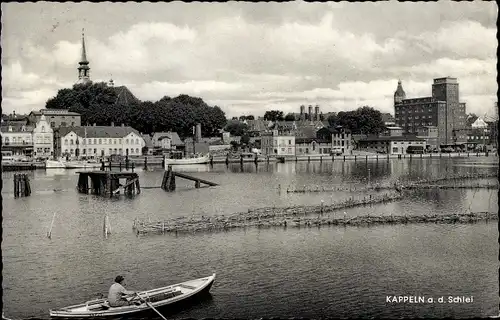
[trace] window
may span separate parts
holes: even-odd
[[[110,147],[109,149],[109,155],[113,154],[112,153],[112,149]]]
[[[139,144],[139,139],[136,139],[136,144]]]
[[[66,122],[61,122],[61,127],[66,127]]]
[[[113,144],[117,144],[117,140],[115,139],[113,139]]]
[[[70,139],[70,145],[71,145],[75,144],[73,143],[73,139]]]
[[[74,149],[70,149],[70,153],[73,154],[74,154]]]
[[[291,145],[291,140],[288,140],[288,144]]]
[[[139,150],[140,149],[136,148],[136,153],[139,154]]]
[[[117,148],[114,148],[114,154],[117,154]]]
[[[86,154],[86,149],[81,150],[83,151],[83,154]]]
[[[124,140],[120,138],[119,140],[119,144],[120,144],[124,143],[121,141]]]
[[[96,148],[92,149],[94,150],[94,154],[98,153],[97,152],[97,149]]]
[[[134,153],[134,149],[132,147],[130,150],[131,155],[132,154]],[[129,153],[129,149],[127,147],[126,152]]]
[[[50,122],[50,125],[53,129],[55,126],[55,122]]]
[[[68,140],[66,138],[64,141],[65,146],[66,145],[68,145]]]
[[[102,144],[102,140],[100,139],[98,139],[98,143],[101,144]]]
[[[87,143],[90,144],[92,143],[92,140],[91,139],[87,139]]]
[[[126,138],[125,143],[128,144],[128,139],[127,140]]]
[[[284,152],[285,150],[285,148],[281,148],[281,151]]]

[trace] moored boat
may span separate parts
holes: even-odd
[[[210,154],[207,154],[202,156],[190,158],[175,159],[171,159],[165,158],[165,168],[168,168],[168,165],[175,165],[202,164],[206,164],[210,162]]]
[[[57,168],[57,169],[66,168],[65,162],[60,159],[58,160],[46,160],[45,163],[45,167],[46,169],[50,169]]]
[[[135,314],[152,310],[166,306],[172,306],[178,303],[205,293],[208,293],[215,279],[215,273],[210,276],[192,280],[168,286],[150,290],[138,292],[136,297],[130,300],[136,299],[141,303],[126,306],[116,307],[110,307],[106,298],[93,300],[80,304],[57,309],[48,310],[52,318],[99,318],[114,317]]]
[[[94,161],[84,160],[76,160],[74,161],[69,161],[65,162],[65,167],[68,169],[87,168],[101,168],[102,164],[98,162]]]

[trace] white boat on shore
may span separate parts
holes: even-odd
[[[78,168],[86,169],[101,168],[101,163],[96,161],[88,160],[69,160],[69,161],[62,158],[61,158],[57,160],[46,160],[45,164],[45,168],[48,169],[80,169]]]
[[[65,169],[66,167],[66,166],[63,160],[61,159],[57,160],[46,160],[45,163],[45,168],[48,169]]]
[[[84,169],[101,168],[102,164],[98,162],[94,161],[82,160],[72,160],[74,161],[69,161],[65,162],[65,167],[68,169],[77,169],[82,168]]]
[[[165,169],[167,169],[169,164],[170,165],[183,165],[202,164],[206,164],[210,162],[210,156],[211,155],[207,154],[205,155],[191,158],[173,159],[165,158]]]

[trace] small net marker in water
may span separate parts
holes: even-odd
[[[47,231],[47,236],[50,240],[51,238],[51,233],[55,218],[56,212],[54,212],[50,227],[48,233]]]

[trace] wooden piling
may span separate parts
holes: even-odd
[[[147,170],[147,156],[145,156],[144,163],[144,170]],[[164,159],[163,160],[164,162]]]

